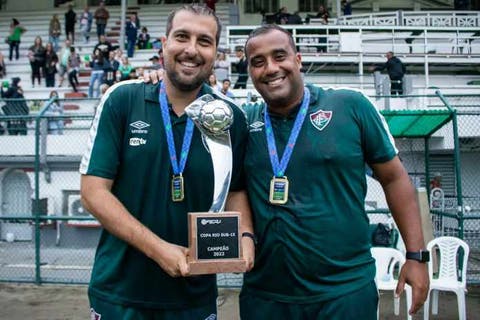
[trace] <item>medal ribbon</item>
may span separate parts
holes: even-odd
[[[175,147],[174,137],[173,137],[171,120],[169,112],[168,104],[165,86],[163,81],[162,81],[159,94],[159,101],[166,135],[167,139],[167,143],[171,162],[174,175],[178,175],[182,174],[185,167],[186,162],[190,147],[193,134],[194,125],[193,121],[189,117],[187,120],[180,157],[180,161],[178,163]]]
[[[296,117],[291,133],[280,162],[279,161],[273,130],[267,106],[265,107],[264,118],[265,128],[270,160],[275,177],[283,177],[290,159],[300,131],[306,116],[310,100],[310,91],[305,86],[303,100],[300,109]]]

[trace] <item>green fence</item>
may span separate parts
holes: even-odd
[[[62,113],[52,112],[50,106],[53,101],[38,100],[25,101],[31,112],[27,115],[0,114],[0,175],[0,281],[47,283],[88,283],[95,251],[101,228],[95,220],[81,206],[79,195],[79,163],[86,145],[90,125],[97,99],[63,100],[59,103],[65,107]],[[470,245],[471,251],[468,268],[468,282],[480,284],[480,172],[477,168],[480,157],[480,96],[446,96],[443,101],[438,95],[429,96],[389,97],[372,97],[379,107],[388,111],[438,109],[447,110],[445,103],[453,108],[458,126],[458,139],[455,135],[453,121],[448,122],[426,138],[396,138],[399,154],[415,185],[431,190],[429,181],[441,173],[441,194],[431,194],[432,220],[435,236],[450,235],[461,237]],[[366,209],[373,223],[382,222],[393,225],[381,189],[375,180],[367,177],[369,189],[366,201]],[[242,275],[220,274],[218,278],[219,286],[241,286]],[[4,106],[13,101],[2,101]]]

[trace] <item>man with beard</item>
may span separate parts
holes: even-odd
[[[397,150],[383,118],[364,94],[351,90],[326,89],[304,84],[301,75],[301,59],[290,33],[278,26],[266,25],[254,30],[250,35],[245,46],[250,76],[255,87],[266,103],[245,106],[250,132],[244,167],[257,241],[255,267],[245,275],[240,300],[241,320],[259,319],[260,314],[273,319],[377,319],[378,292],[375,283],[375,262],[370,252],[369,222],[364,207],[366,189],[365,162],[370,166],[385,192],[391,212],[399,228],[407,250],[406,261],[401,270],[396,294],[403,292],[405,282],[412,286],[413,298],[410,314],[419,309],[427,297],[429,283],[426,262],[428,257],[423,238],[419,210],[413,186],[397,155]]]
[[[209,211],[213,195],[213,170],[209,154],[202,142],[200,133],[184,112],[185,108],[199,96],[208,93],[221,100],[204,82],[212,71],[221,29],[218,19],[210,9],[196,5],[188,5],[173,11],[167,19],[166,36],[162,41],[165,63],[164,80],[158,84],[146,84],[141,80],[120,82],[108,90],[100,102],[92,126],[88,147],[81,164],[81,193],[84,207],[95,216],[104,227],[97,250],[89,288],[89,295],[92,318],[123,319],[216,319],[216,300],[217,292],[215,275],[189,277],[189,267],[187,263],[188,248],[187,212]],[[253,266],[254,244],[250,236],[252,231],[249,208],[243,183],[242,169],[244,150],[248,134],[245,118],[241,110],[231,102],[226,101],[233,108],[234,124],[229,130],[232,139],[233,165],[231,186],[226,206],[227,210],[242,212],[241,233],[248,232],[242,239],[242,247],[248,270]],[[172,180],[183,176],[183,196],[179,197],[171,190]]]

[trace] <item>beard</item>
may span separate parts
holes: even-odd
[[[169,68],[166,63],[165,69],[167,76],[173,86],[182,91],[190,92],[195,90],[202,86],[202,85],[208,78],[211,74],[205,74],[201,73],[197,76],[191,79],[186,79],[182,77],[180,73],[172,69],[174,68]]]

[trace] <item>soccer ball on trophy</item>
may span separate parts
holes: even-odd
[[[217,134],[228,130],[233,122],[233,113],[231,108],[224,102],[220,100],[213,100],[203,105],[200,110],[199,115],[199,121],[204,128],[213,134]]]

